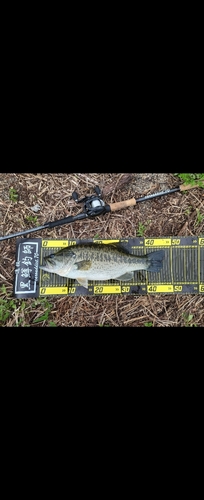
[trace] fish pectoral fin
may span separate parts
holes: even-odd
[[[128,272],[130,273],[126,273],[116,278],[117,280],[124,281],[129,281],[133,279],[134,275],[134,273],[132,272]]]
[[[89,270],[91,266],[92,262],[89,260],[84,260],[77,262],[75,265],[75,269],[80,270]]]
[[[77,280],[79,284],[88,289],[88,279],[84,278],[82,278],[78,277]]]

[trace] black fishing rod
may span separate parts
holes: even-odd
[[[177,187],[145,196],[137,199],[134,198],[115,203],[105,204],[101,197],[101,191],[98,185],[94,189],[96,195],[87,196],[79,200],[77,192],[73,192],[72,197],[76,203],[84,203],[83,211],[78,214],[74,216],[69,216],[65,218],[59,220],[53,221],[48,222],[43,225],[23,231],[8,235],[0,237],[0,241],[22,236],[29,234],[33,232],[40,231],[44,229],[48,229],[70,223],[80,220],[91,218],[110,212],[116,211],[132,206],[136,205],[136,203],[147,201],[154,198],[159,197],[181,191],[185,191],[194,188],[198,187],[198,185],[184,185],[184,184]]]
[[[156,198],[156,197],[160,196],[160,197],[165,195],[180,191],[180,187],[178,187],[164,191],[158,192],[153,194],[147,195],[143,197],[136,199],[136,203],[140,202],[147,201],[150,199]]]

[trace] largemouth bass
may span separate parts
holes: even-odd
[[[94,244],[80,244],[73,247],[68,247],[48,256],[44,257],[45,265],[40,265],[39,268],[50,273],[55,273],[61,276],[77,280],[83,287],[88,288],[88,280],[108,280],[113,279],[121,281],[130,281],[134,276],[134,271],[145,270],[151,272],[159,272],[162,267],[162,263],[164,256],[164,250],[160,250],[141,256],[130,254],[122,250],[111,244]]]

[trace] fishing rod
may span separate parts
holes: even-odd
[[[1,241],[29,234],[33,232],[40,231],[44,229],[51,228],[74,222],[78,220],[81,220],[105,214],[106,213],[117,211],[128,207],[133,206],[140,202],[147,201],[154,198],[159,197],[181,191],[180,192],[192,189],[193,188],[199,187],[198,184],[194,185],[186,185],[184,184],[177,187],[163,191],[158,192],[135,199],[135,198],[130,199],[119,202],[107,204],[101,199],[101,191],[98,185],[94,189],[96,195],[86,196],[80,200],[79,200],[77,191],[73,191],[72,198],[77,203],[84,203],[83,211],[78,214],[74,216],[69,216],[65,218],[54,221],[47,222],[43,225],[23,231],[0,237],[0,241]],[[204,188],[204,182],[203,185]]]

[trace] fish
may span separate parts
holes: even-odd
[[[64,248],[56,252],[44,257],[45,265],[39,265],[40,269],[50,273],[54,273],[60,276],[77,280],[79,284],[88,289],[88,281],[105,281],[109,280],[128,281],[133,279],[135,271],[140,271],[144,270],[150,272],[158,272],[162,269],[163,261],[165,254],[164,250],[153,251],[142,256],[132,254],[114,244],[100,244],[94,243],[84,244],[83,243],[75,246]]]

